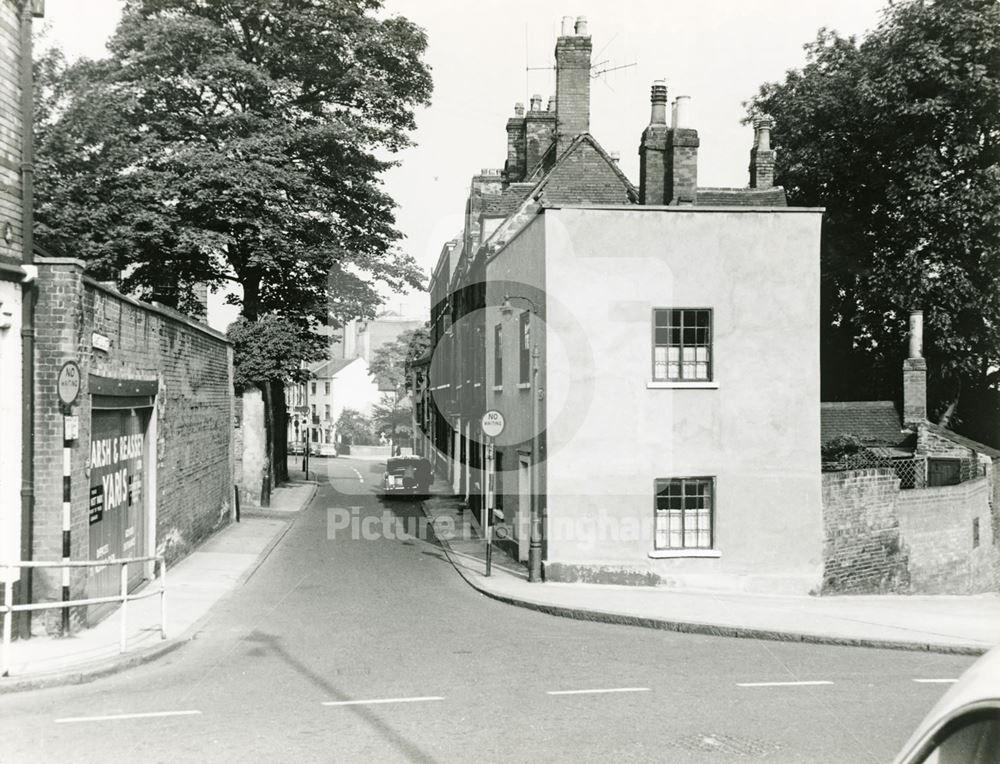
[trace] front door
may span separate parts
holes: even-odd
[[[89,527],[90,559],[112,561],[124,558],[144,556],[146,508],[143,467],[146,429],[148,424],[150,409],[93,410],[91,422]],[[116,564],[92,568],[86,591],[89,597],[110,596],[120,592],[120,569]],[[129,590],[136,588],[143,580],[144,566],[140,564],[129,565]],[[95,605],[88,614],[88,621],[96,622],[112,611],[116,605]]]

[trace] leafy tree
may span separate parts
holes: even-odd
[[[227,333],[234,346],[234,384],[237,390],[260,389],[265,401],[265,437],[271,483],[287,481],[287,408],[284,393],[285,381],[302,382],[309,378],[310,372],[300,366],[299,359],[316,357],[324,344],[319,337],[305,336],[287,321],[271,314],[253,321],[241,318],[231,324]]]
[[[272,463],[283,474],[285,444],[283,387],[276,373],[310,359],[312,331],[335,315],[372,315],[380,301],[379,286],[395,291],[419,286],[422,277],[412,258],[399,251],[392,201],[380,184],[392,154],[409,145],[415,108],[427,103],[431,90],[430,72],[422,60],[426,45],[425,32],[404,18],[383,14],[380,0],[127,0],[106,59],[67,64],[57,51],[44,56],[37,65],[36,239],[43,247],[85,258],[90,275],[119,281],[122,289],[198,315],[202,310],[192,291],[194,283],[226,291],[247,322],[263,321],[258,330],[244,324],[235,331],[237,376],[241,385],[255,384],[267,393]],[[281,317],[280,332],[270,317]]]
[[[392,199],[381,189],[380,173],[393,164],[384,157],[409,145],[415,107],[428,103],[432,80],[421,58],[427,42],[423,31],[405,19],[381,14],[378,0],[127,0],[107,59],[61,66],[56,55],[39,67],[37,238],[43,246],[83,256],[94,276],[121,279],[123,288],[197,313],[189,286],[238,287],[232,297],[250,321],[274,311],[306,329],[335,315],[369,315],[379,303],[378,282],[396,290],[421,283],[414,260],[398,251]]]
[[[408,369],[409,362],[423,354],[430,345],[429,323],[419,328],[402,332],[395,340],[383,344],[373,352],[368,372],[378,383],[381,390],[389,391],[373,409],[373,420],[379,430],[388,433],[393,447],[401,440],[412,434],[412,406],[408,397],[411,385]]]
[[[409,438],[412,432],[412,406],[408,398],[399,399],[393,394],[383,394],[379,402],[373,406],[371,418],[375,431],[387,433],[394,444]]]
[[[371,420],[353,408],[344,408],[341,413],[336,423],[337,432],[347,444],[367,445],[374,442],[373,429]]]
[[[429,323],[422,327],[402,332],[395,340],[385,343],[373,351],[368,373],[378,381],[381,389],[395,391],[398,396],[402,396],[409,392],[410,381],[407,369],[409,362],[419,357],[430,347]]]
[[[904,0],[888,5],[878,26],[861,42],[824,29],[807,48],[807,63],[802,70],[788,72],[783,82],[765,84],[747,106],[751,116],[764,112],[774,117],[773,145],[777,152],[776,181],[787,188],[790,204],[826,207],[822,245],[823,393],[825,399],[898,397],[908,310],[924,309],[931,411],[974,438],[997,444],[997,392],[1000,369],[1000,2],[993,0]]]

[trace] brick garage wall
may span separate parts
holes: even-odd
[[[895,509],[899,482],[892,470],[871,469],[823,474],[822,491],[824,527],[825,531],[823,593],[873,593],[906,592],[909,587],[906,552],[901,548],[899,523]]]
[[[66,258],[39,259],[36,354],[35,419],[36,504],[34,530],[34,559],[49,560],[61,558],[62,419],[56,385],[59,369],[66,360],[75,360],[81,368],[82,391],[74,412],[80,416],[80,436],[74,445],[72,459],[72,557],[90,559],[88,509],[91,412],[88,384],[90,373],[113,378],[157,381],[156,414],[156,551],[173,563],[187,554],[202,540],[228,522],[232,500],[233,436],[232,350],[224,336],[173,311],[140,303],[83,277],[83,262]],[[37,602],[59,598],[59,573],[35,575],[33,597]],[[73,597],[83,593],[86,573],[80,570],[72,579]],[[110,339],[108,353],[91,346],[94,331]]]
[[[899,520],[901,541],[909,553],[909,566],[912,591],[930,594],[969,594],[994,591],[997,550],[994,544],[992,518],[989,504],[990,486],[988,479],[981,478],[957,485],[900,492],[896,503]],[[978,546],[973,546],[973,520],[978,520],[979,534]]]

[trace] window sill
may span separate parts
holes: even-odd
[[[496,385],[492,387],[492,391],[495,392],[502,392],[503,390],[503,386],[501,385]]]
[[[656,559],[671,558],[721,558],[721,551],[717,549],[664,549],[662,550],[654,550],[648,553],[648,557]]]
[[[521,390],[527,390],[531,388],[531,383],[529,382],[522,382],[517,385],[517,388]]]
[[[718,389],[720,384],[716,381],[693,381],[689,382],[679,381],[649,381],[645,384],[647,389]]]

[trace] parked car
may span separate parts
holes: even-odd
[[[1000,764],[1000,647],[996,647],[974,663],[942,697],[918,727],[895,760],[895,764]]]
[[[416,495],[429,493],[432,480],[432,469],[429,461],[423,457],[413,456],[400,456],[388,458],[383,476],[383,490],[386,495]]]

